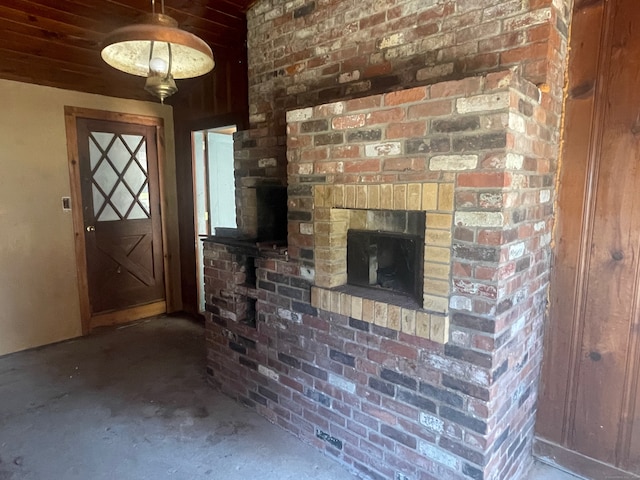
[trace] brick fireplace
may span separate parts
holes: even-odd
[[[365,478],[404,480],[513,480],[521,478],[530,465],[551,250],[550,246],[563,62],[566,47],[562,27],[566,14],[559,2],[453,1],[385,1],[386,7],[368,18],[356,2],[289,2],[270,0],[258,2],[249,14],[251,129],[235,135],[239,239],[212,238],[205,242],[208,373],[211,383],[293,434],[323,450]],[[253,203],[256,190],[262,186],[287,185],[287,243],[255,242],[261,219]],[[407,261],[411,287],[393,288],[394,262]],[[364,259],[355,282],[348,256],[359,248]],[[333,40],[309,33],[322,22],[331,22]],[[345,47],[333,55],[324,42]],[[447,45],[443,38],[470,42]],[[493,54],[506,61],[492,64]],[[465,61],[446,61],[457,54]]]

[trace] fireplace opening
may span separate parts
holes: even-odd
[[[408,297],[422,307],[423,299],[423,261],[424,239],[421,235],[392,232],[349,229],[347,233],[347,284],[354,286],[370,289],[374,298],[391,294]],[[375,295],[374,291],[378,291],[380,295]]]

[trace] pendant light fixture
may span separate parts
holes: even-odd
[[[177,88],[174,79],[190,78],[206,74],[214,68],[214,61],[211,49],[202,39],[179,28],[176,20],[164,13],[164,0],[161,0],[162,13],[155,13],[155,0],[151,0],[152,13],[145,15],[142,23],[121,27],[108,34],[104,41],[101,56],[106,63],[123,72],[147,78],[145,88],[149,92],[159,98],[163,104],[165,99],[176,92]]]

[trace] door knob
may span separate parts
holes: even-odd
[[[87,232],[94,232],[95,230],[95,226],[87,226],[86,229]]]

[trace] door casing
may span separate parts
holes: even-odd
[[[163,166],[165,157],[164,142],[164,123],[163,118],[65,106],[65,121],[67,136],[68,166],[69,167],[73,225],[80,307],[82,333],[86,336],[94,327],[123,323],[163,313],[171,310],[172,294],[167,235],[166,215],[162,214],[162,207],[166,204],[164,187],[166,180]],[[91,311],[86,253],[86,241],[84,225],[81,185],[80,159],[78,145],[77,122],[79,118],[92,119],[152,126],[156,129],[156,142],[161,213],[162,240],[165,293],[165,301],[149,304],[97,315],[93,315]]]

